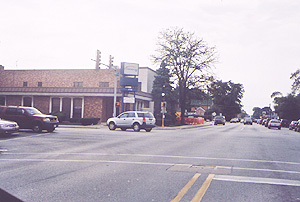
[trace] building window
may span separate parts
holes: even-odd
[[[0,96],[0,105],[5,105],[6,103],[6,98],[4,96]]]
[[[109,82],[99,82],[99,87],[109,87]]]
[[[38,87],[42,87],[42,82],[38,82]]]
[[[74,87],[83,87],[83,82],[74,82]]]
[[[27,87],[28,86],[28,82],[26,81],[27,82],[23,82],[23,87]]]
[[[32,107],[33,105],[32,101],[33,101],[32,97],[23,97],[23,101],[22,99],[23,103],[22,104],[23,106]]]
[[[74,98],[73,101],[73,118],[81,118],[82,116],[82,98]]]
[[[144,101],[144,108],[149,108],[150,106],[150,102],[148,101]]]
[[[138,89],[136,90],[141,91],[142,87],[142,82],[138,82]]]
[[[60,98],[52,98],[51,113],[55,113],[60,112]]]

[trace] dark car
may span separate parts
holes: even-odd
[[[286,119],[281,119],[281,127],[283,127],[288,128],[290,124],[290,121]]]
[[[289,126],[289,130],[294,130],[297,125],[298,125],[298,121],[292,121]]]
[[[214,120],[214,125],[223,124],[224,126],[226,121],[224,116],[216,116]]]
[[[53,132],[58,125],[58,118],[55,116],[42,114],[39,110],[33,107],[13,106],[0,106],[0,118],[2,118],[6,120],[14,121],[18,124],[20,129],[31,129],[35,132],[42,132],[42,130],[46,130],[49,132]]]

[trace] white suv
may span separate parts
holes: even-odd
[[[114,129],[119,128],[124,131],[129,128],[133,128],[132,129],[137,132],[141,130],[139,129],[144,129],[148,132],[150,132],[155,125],[155,121],[156,121],[152,113],[151,112],[139,111],[129,111],[121,113],[119,116],[113,118],[109,118],[107,121],[108,128],[111,130],[116,130]]]

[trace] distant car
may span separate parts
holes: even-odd
[[[232,118],[230,121],[230,123],[238,123],[239,121],[239,119],[237,118]]]
[[[19,128],[18,124],[16,122],[4,120],[0,118],[0,134],[9,134],[18,132]]]
[[[278,128],[280,130],[281,129],[281,125],[280,120],[275,119],[271,119],[268,124],[268,127],[269,129],[274,128]]]
[[[226,121],[224,116],[216,116],[214,120],[214,125],[223,124],[224,126]]]
[[[139,111],[128,111],[122,113],[118,116],[117,117],[109,118],[107,121],[107,125],[110,130],[114,130],[117,128],[119,128],[124,131],[127,129],[131,128],[135,131],[137,132],[141,129],[145,129],[147,133],[148,132],[149,132],[156,126],[155,124],[156,120],[151,112]]]
[[[244,125],[248,125],[246,124],[252,125],[252,123],[253,123],[251,118],[250,117],[246,117],[244,120]]]
[[[289,130],[294,130],[297,125],[298,125],[298,121],[292,121],[289,126]]]
[[[268,127],[268,125],[271,119],[269,117],[268,120],[267,118],[264,126],[267,127]]]
[[[290,124],[290,121],[286,119],[281,119],[281,127],[285,127],[288,128]]]

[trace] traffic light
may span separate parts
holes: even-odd
[[[161,92],[162,98],[162,100],[165,101],[165,94],[166,96],[165,91],[165,85],[163,85],[162,90],[162,94]]]
[[[96,69],[100,69],[101,59],[101,51],[97,50],[96,57]]]
[[[109,67],[110,69],[113,68],[113,64],[114,56],[113,58],[110,54],[109,59]]]

